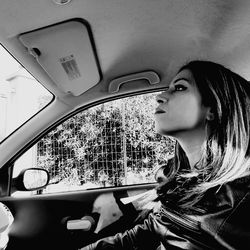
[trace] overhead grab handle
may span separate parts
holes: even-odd
[[[109,85],[109,91],[110,93],[114,93],[119,91],[121,85],[125,83],[137,80],[146,79],[151,85],[156,84],[160,82],[160,78],[156,72],[152,71],[144,71],[146,72],[142,72],[124,76],[119,78],[117,78],[111,81]]]

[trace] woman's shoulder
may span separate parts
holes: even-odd
[[[223,186],[222,184],[223,188],[220,193],[219,191],[218,194],[223,194],[225,193],[234,197],[235,201],[241,202],[240,201],[241,199],[247,195],[250,191],[250,175],[246,175],[246,176],[241,177],[229,182],[226,182]]]
[[[247,220],[250,209],[250,176],[246,176],[235,180],[231,182],[226,183],[220,187],[217,191],[213,190],[213,197],[212,197],[212,192],[206,197],[203,199],[207,199],[207,203],[210,203],[209,208],[204,216],[200,217],[201,227],[206,231],[213,234],[214,236],[222,241],[230,242],[230,244],[235,244],[231,241],[239,242],[236,244],[241,244],[241,242],[250,243],[250,225]]]
[[[247,197],[250,192],[250,175],[248,175],[223,184],[212,188],[206,191],[206,192],[202,200],[204,204],[208,205],[209,207],[213,206],[215,210],[217,208],[215,207],[220,207],[225,206],[230,208],[234,208],[240,202]]]

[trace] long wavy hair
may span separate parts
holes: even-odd
[[[195,209],[195,205],[203,196],[208,189],[220,187],[226,183],[250,174],[250,95],[250,83],[242,77],[219,64],[207,61],[191,61],[180,69],[179,72],[185,69],[191,70],[198,89],[202,98],[203,105],[210,107],[214,115],[214,120],[206,122],[207,136],[206,140],[203,146],[203,151],[201,159],[197,163],[192,171],[184,151],[178,143],[176,143],[175,156],[169,163],[168,170],[168,181],[159,186],[157,191],[160,199],[163,203],[172,203],[183,209]]]

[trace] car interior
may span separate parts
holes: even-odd
[[[131,228],[137,221],[138,216],[142,209],[151,209],[155,205],[149,201],[157,184],[154,175],[159,165],[166,164],[173,154],[174,142],[171,138],[164,138],[154,133],[153,113],[156,106],[155,95],[166,88],[181,66],[191,60],[208,60],[220,63],[248,79],[250,78],[250,2],[246,0],[235,1],[231,0],[178,0],[43,0],[21,0],[17,1],[1,0],[0,5],[0,41],[1,45],[0,102],[0,200],[3,216],[7,214],[9,224],[3,220],[0,226],[0,250],[3,244],[8,250],[23,249],[78,249],[96,240]],[[17,65],[14,71],[9,71],[10,61]]]

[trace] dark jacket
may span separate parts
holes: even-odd
[[[162,206],[158,212],[150,214],[143,224],[138,225],[122,234],[117,234],[112,237],[108,237],[98,241],[84,248],[84,250],[97,249],[156,249],[159,240],[162,245],[162,249],[170,250],[177,249],[200,250],[213,249],[250,249],[250,177],[244,177],[216,188],[213,188],[208,191],[200,202],[205,212],[193,214],[192,215],[180,213],[166,207]]]

